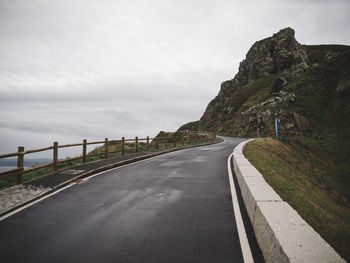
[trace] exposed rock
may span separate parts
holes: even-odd
[[[284,126],[285,129],[290,130],[288,129],[294,128],[294,124],[292,123],[286,123]]]
[[[273,84],[272,91],[272,93],[277,93],[281,91],[285,86],[287,82],[283,77],[279,77],[281,78],[276,79]]]
[[[344,95],[342,96],[349,95],[350,93],[350,80],[348,79],[343,79],[341,80],[340,80],[337,87],[336,92],[339,95]]]
[[[294,67],[297,69],[302,69],[308,66],[307,54],[305,48],[295,40],[294,34],[295,34],[294,30],[290,28],[284,28],[269,38],[256,42],[247,53],[246,57],[247,58],[240,63],[239,72],[236,77],[242,83],[250,82],[264,76],[276,73]]]
[[[286,110],[282,109],[281,111],[280,109],[279,117],[282,122],[287,122],[291,121],[291,117],[290,116]]]
[[[235,105],[229,100],[229,96],[244,86],[245,84],[258,79],[263,76],[265,76],[286,70],[292,68],[296,70],[307,67],[308,63],[307,54],[305,48],[296,41],[294,37],[294,30],[290,28],[285,28],[272,36],[263,40],[256,42],[248,52],[245,59],[240,64],[239,71],[235,77],[231,80],[226,81],[221,84],[221,88],[218,95],[208,106],[200,121],[200,126],[207,130],[218,130],[223,123],[217,119],[221,118],[217,111],[230,115],[235,113],[241,105]],[[273,97],[268,101],[262,102],[258,107],[271,103],[270,107],[276,107],[278,103],[284,100],[286,96],[283,93],[276,102]],[[274,90],[279,91],[285,86],[287,82],[283,76],[274,84]]]
[[[350,108],[348,100],[350,92],[350,46],[328,45],[309,46],[299,44],[294,37],[294,29],[286,28],[268,38],[256,42],[250,49],[245,58],[240,64],[239,71],[233,79],[224,81],[218,94],[208,105],[199,122],[199,130],[222,132],[234,136],[249,136],[256,133],[256,127],[260,128],[261,134],[267,134],[274,129],[275,113],[281,120],[283,129],[296,131],[302,130],[306,133],[321,134],[328,126],[337,125],[345,128],[337,130],[350,134],[350,122],[345,120],[349,119]]]
[[[340,55],[340,54],[339,52],[335,52],[331,50],[329,50],[325,56],[325,59],[328,61],[330,61],[334,59]]]
[[[289,102],[293,104],[294,103],[296,102],[296,96],[295,95],[289,98]]]

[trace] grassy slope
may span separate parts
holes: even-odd
[[[181,126],[178,130],[179,131],[187,131],[185,130],[192,131],[198,131],[199,129],[199,121],[192,121],[194,122],[189,122]]]
[[[259,139],[247,145],[244,154],[248,159],[264,176],[266,180],[284,200],[288,202],[320,235],[348,261],[350,261],[350,252],[348,248],[350,241],[350,160],[349,145],[341,144],[331,140],[316,140],[299,137],[300,138],[286,138],[282,140],[268,139]]]

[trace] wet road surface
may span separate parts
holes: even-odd
[[[227,158],[241,139],[225,138],[225,142],[209,146],[182,150],[109,171],[68,188],[0,222],[0,252],[1,262],[243,262],[232,206],[231,194],[227,172]]]

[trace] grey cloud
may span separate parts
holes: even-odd
[[[64,0],[55,2],[42,0],[33,1],[5,0],[0,2],[0,136],[0,151],[5,152],[21,143],[27,147],[45,145],[55,140],[70,142],[79,141],[83,138],[98,139],[106,137],[155,135],[159,130],[174,130],[185,122],[199,119],[206,106],[219,90],[221,82],[232,78],[237,71],[239,63],[254,42],[271,35],[281,28],[288,26],[295,28],[297,39],[304,44],[331,43],[350,44],[349,25],[349,1],[342,0],[330,1],[276,1],[272,0],[232,1],[228,0],[212,1],[191,0],[187,1],[141,1],[102,1]]]

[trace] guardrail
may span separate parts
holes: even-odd
[[[6,170],[0,172],[0,179],[4,179],[16,176],[17,178],[17,184],[23,184],[23,174],[47,167],[53,167],[54,171],[58,170],[58,164],[80,159],[81,159],[82,163],[87,163],[87,157],[98,156],[102,156],[107,159],[112,154],[117,154],[124,155],[128,153],[153,150],[163,148],[167,148],[168,146],[175,147],[180,144],[181,145],[196,144],[200,142],[207,141],[217,138],[216,137],[215,133],[203,132],[190,132],[189,135],[181,136],[164,137],[159,137],[151,138],[148,136],[145,138],[139,138],[136,136],[135,138],[127,139],[123,137],[119,140],[110,140],[107,138],[101,141],[96,141],[88,142],[85,138],[81,143],[65,144],[59,145],[58,142],[54,142],[52,146],[38,149],[25,150],[23,146],[19,146],[17,152],[5,154],[0,154],[0,159],[12,157],[17,157],[17,168]],[[41,152],[52,150],[52,161],[47,163],[31,167],[27,169],[24,169],[24,157],[29,154]],[[76,147],[81,145],[82,149],[82,154],[76,157],[63,159],[58,159],[58,151],[62,148]],[[103,144],[104,147],[102,152],[97,149],[93,150],[91,153],[87,153],[87,145]],[[113,150],[109,149],[116,148]]]

